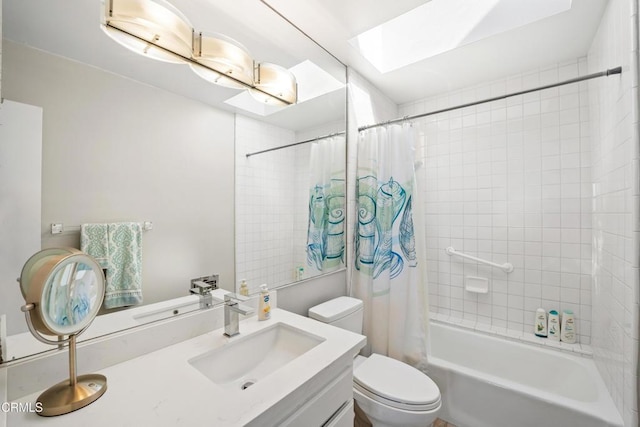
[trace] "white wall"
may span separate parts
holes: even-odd
[[[26,330],[26,321],[20,307],[25,303],[16,279],[20,276],[23,265],[28,258],[40,249],[41,179],[42,133],[42,108],[10,101],[5,99],[0,105],[0,221],[3,225],[0,229],[0,264],[0,282],[4,284],[0,302],[0,316],[6,314],[6,333],[13,334]],[[0,325],[0,347],[5,344],[1,335],[4,325]]]
[[[593,232],[593,322],[592,340],[595,360],[612,397],[625,421],[625,426],[638,426],[638,359],[639,273],[640,197],[638,119],[638,0],[610,0],[588,55],[589,72],[595,72],[618,66],[624,67],[622,75],[592,81],[589,87],[590,97],[594,195]]]
[[[2,37],[2,9],[3,11],[2,4],[2,0],[0,0],[0,100],[2,97],[2,65],[1,67],[2,61],[2,41],[1,43]]]
[[[422,160],[425,166],[418,171],[419,186],[424,194],[426,221],[427,260],[431,310],[440,314],[483,324],[504,332],[533,333],[534,311],[540,307],[550,310],[572,309],[578,321],[579,342],[589,345],[591,327],[590,260],[591,254],[590,177],[590,154],[586,84],[573,84],[443,113],[418,120],[423,135]],[[400,115],[412,115],[488,98],[573,78],[586,73],[586,58],[548,66],[401,106]],[[472,255],[500,263],[511,262],[516,269],[511,273],[448,256],[443,250],[449,246]],[[487,294],[474,294],[464,290],[465,276],[489,277],[491,291]]]
[[[180,96],[88,66],[4,40],[3,63],[4,97],[43,107],[42,247],[79,245],[79,231],[52,236],[49,232],[49,223],[58,222],[74,227],[86,222],[130,221],[153,221],[154,229],[143,235],[143,291],[145,304],[188,294],[190,278],[218,272],[222,287],[231,289],[234,281],[234,120],[232,115]]]

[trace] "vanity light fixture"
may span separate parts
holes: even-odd
[[[209,36],[201,33],[194,39],[194,51],[193,58],[196,63],[189,63],[191,69],[203,79],[222,86],[240,89],[253,86],[253,72],[254,62],[247,50],[236,42],[222,35]]]
[[[174,63],[186,63],[192,55],[193,31],[192,26],[188,21],[177,9],[164,0],[105,0],[105,13],[102,27],[106,34],[120,44],[136,53],[162,61]]]
[[[103,0],[105,5],[102,26],[106,34],[120,44],[139,54],[167,62],[188,64],[193,71],[204,79],[215,84],[236,89],[247,89],[256,100],[272,105],[285,106],[297,103],[297,86],[295,76],[283,67],[269,63],[256,64],[245,48],[230,38],[218,34],[212,35],[195,31],[187,19],[175,8],[165,0]]]
[[[273,105],[280,105],[295,104],[297,101],[297,86],[296,79],[292,72],[278,65],[264,62],[257,65],[255,69],[255,89],[249,91],[252,96],[259,101]]]

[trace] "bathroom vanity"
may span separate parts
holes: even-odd
[[[8,426],[58,426],[81,425],[104,426],[138,426],[143,425],[166,426],[294,426],[349,426],[353,424],[352,389],[352,359],[365,344],[366,338],[277,308],[269,321],[260,321],[254,316],[240,322],[240,335],[230,338],[223,336],[223,330],[219,329],[102,369],[99,373],[108,377],[109,385],[105,395],[85,408],[62,416],[47,418],[30,412],[8,413]],[[14,399],[18,402],[35,402],[39,391]],[[222,306],[204,312],[217,318],[222,316]],[[64,366],[56,366],[60,373],[64,372]],[[79,349],[79,359],[83,358],[83,350]]]

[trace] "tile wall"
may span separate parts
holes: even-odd
[[[246,279],[251,293],[258,291],[260,284],[266,283],[271,287],[290,282],[293,276],[294,266],[294,220],[295,192],[282,190],[291,188],[291,182],[296,182],[296,149],[285,149],[253,156],[246,158],[246,153],[258,151],[295,142],[295,132],[242,116],[236,114],[236,280]]]
[[[503,331],[532,332],[535,309],[572,309],[576,316],[579,342],[589,345],[591,332],[591,158],[589,136],[589,110],[586,82],[537,92],[440,114],[417,120],[422,135],[421,148],[423,167],[418,169],[418,184],[422,192],[426,217],[427,263],[431,312],[489,325]],[[586,74],[587,68],[586,57],[530,70],[530,71],[400,106],[400,116],[417,114],[549,84]],[[510,262],[516,268],[511,274],[445,254],[444,249],[449,246],[463,252],[499,263]],[[490,291],[486,295],[464,291],[465,276],[487,277],[490,281]]]
[[[597,72],[607,68],[622,66],[622,75],[595,80],[590,83],[589,90],[590,99],[594,195],[593,232],[593,315],[592,345],[597,366],[627,426],[638,426],[638,372],[639,252],[640,216],[638,212],[640,201],[638,114],[638,0],[610,0],[588,54],[589,72]]]

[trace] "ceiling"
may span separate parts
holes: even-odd
[[[352,67],[398,104],[465,87],[586,55],[608,0],[573,0],[571,10],[498,35],[487,38],[385,74],[380,73],[347,41],[359,34],[425,3],[430,0],[404,0],[400,1],[378,0],[308,0],[302,1],[280,0],[264,0],[331,52],[344,63]],[[536,2],[536,0],[508,0],[517,7],[519,2]]]
[[[352,67],[395,102],[399,104],[586,55],[608,0],[573,0],[571,10],[455,49],[384,74],[378,71],[347,41],[360,33],[425,3],[430,0],[304,0],[170,0],[174,5],[189,18],[196,29],[219,32],[242,42],[257,60],[277,63],[288,68],[306,59],[310,59],[335,76],[345,73],[338,63],[272,12],[266,5],[275,9],[317,42],[343,63]],[[99,0],[65,0],[63,7],[59,1],[27,0],[3,0],[3,32],[5,38],[82,62],[229,110],[234,109],[222,102],[238,92],[231,89],[216,87],[201,80],[186,67],[150,61],[119,46],[103,34],[99,27],[101,6]],[[321,112],[333,107],[343,92],[323,97],[300,108],[286,110],[269,117],[272,123],[301,129],[319,123]],[[532,0],[508,0],[513,2],[536,1]]]

